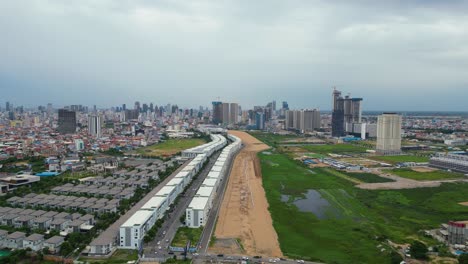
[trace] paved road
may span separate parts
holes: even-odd
[[[126,221],[137,211],[148,201],[163,187],[173,178],[174,178],[176,174],[186,166],[191,160],[188,160],[182,165],[174,172],[164,180],[156,187],[152,190],[142,199],[138,202],[122,216],[115,222],[104,231],[96,238],[89,244],[95,243],[100,244],[107,241],[113,242],[118,240],[120,226]]]
[[[144,253],[145,258],[163,258],[167,256],[170,256],[168,247],[173,239],[178,229],[182,224],[179,217],[183,216],[189,204],[213,166],[221,152],[218,152],[211,156],[208,163],[205,167],[199,174],[197,178],[191,182],[185,194],[181,196],[177,204],[168,214],[162,226],[159,230],[154,240],[144,245]]]
[[[213,263],[238,263],[243,260],[248,260],[252,263],[267,263],[290,264],[296,264],[300,263],[309,264],[321,264],[317,262],[313,262],[305,261],[301,262],[296,260],[288,259],[270,258],[263,256],[258,256],[257,258],[247,257],[243,256],[229,255],[212,255],[206,254],[204,255],[192,256],[192,264]]]
[[[213,202],[213,206],[209,214],[208,221],[207,221],[202,234],[198,252],[201,254],[205,254],[207,251],[211,237],[215,227],[221,205],[223,200],[227,185],[228,180],[231,172],[233,161],[239,152],[240,150],[232,156],[229,162],[229,168],[226,174],[222,180],[221,185],[219,189],[220,190],[215,198]]]

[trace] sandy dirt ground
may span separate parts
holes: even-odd
[[[428,172],[437,171],[438,169],[427,167],[413,167],[411,168],[413,171],[420,172]]]
[[[416,188],[435,187],[439,187],[442,183],[457,182],[468,182],[468,180],[461,179],[449,180],[422,181],[413,180],[401,177],[391,174],[382,172],[380,169],[375,169],[371,172],[383,177],[388,178],[395,180],[395,182],[375,183],[365,183],[356,185],[357,188],[374,190],[383,189],[411,189]]]
[[[272,220],[268,208],[268,204],[262,184],[262,178],[259,160],[256,155],[257,152],[267,149],[269,147],[247,133],[239,131],[230,131],[228,132],[240,138],[245,146],[239,153],[234,161],[226,192],[221,207],[215,233],[217,239],[239,238],[246,254],[251,256],[258,255],[277,257],[281,257],[282,253],[279,244],[277,235],[272,225]]]
[[[464,206],[468,206],[468,202],[460,202],[459,204]]]

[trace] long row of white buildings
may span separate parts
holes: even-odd
[[[230,160],[241,147],[241,141],[238,137],[231,135],[227,136],[234,142],[228,146],[225,147],[199,189],[186,210],[186,226],[193,228],[197,228],[205,225],[210,211],[213,205],[213,201],[218,192],[218,188],[225,175],[228,173]]]
[[[174,202],[178,195],[182,193],[186,186],[190,183],[192,179],[200,170],[205,162],[212,154],[221,149],[227,144],[227,139],[223,136],[215,134],[211,136],[212,141],[201,146],[184,151],[182,155],[187,158],[193,158],[193,160],[186,166],[172,179],[163,187],[147,202],[124,223],[120,227],[119,235],[120,239],[119,243],[120,248],[131,249],[140,249],[142,245],[143,239],[147,232],[152,228],[156,221],[162,218],[166,212]]]

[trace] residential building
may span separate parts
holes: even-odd
[[[382,115],[378,116],[377,127],[377,142],[376,149],[377,153],[384,155],[397,155],[401,153],[401,125],[402,121],[401,116],[395,113],[385,113]]]

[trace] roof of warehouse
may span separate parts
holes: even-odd
[[[183,182],[184,179],[182,178],[174,178],[170,180],[166,185],[167,186],[178,185],[182,182]]]
[[[221,173],[222,172],[214,171],[210,171],[207,176],[207,178],[219,178],[219,177]]]
[[[163,187],[162,186],[161,190],[156,193],[156,195],[168,195],[176,188],[173,186],[167,186],[167,185]]]
[[[129,227],[138,225],[142,225],[147,222],[150,217],[152,216],[152,211],[140,210],[136,212],[120,227]]]
[[[196,194],[198,196],[206,197],[211,196],[212,193],[214,189],[214,187],[208,186],[204,186],[200,187]]]
[[[206,197],[194,197],[191,202],[189,206],[187,207],[196,210],[203,210],[206,208],[209,199]]]
[[[216,165],[212,167],[211,171],[218,171],[218,172],[222,171],[223,167],[222,169],[222,166],[216,166]]]
[[[168,198],[164,197],[153,197],[140,208],[142,209],[151,209],[160,207],[166,200]]]
[[[181,171],[174,177],[177,178],[182,177],[186,177],[190,172],[191,171]]]
[[[203,182],[203,185],[210,186],[215,186],[217,182],[217,179],[207,178],[209,179],[205,179]]]

